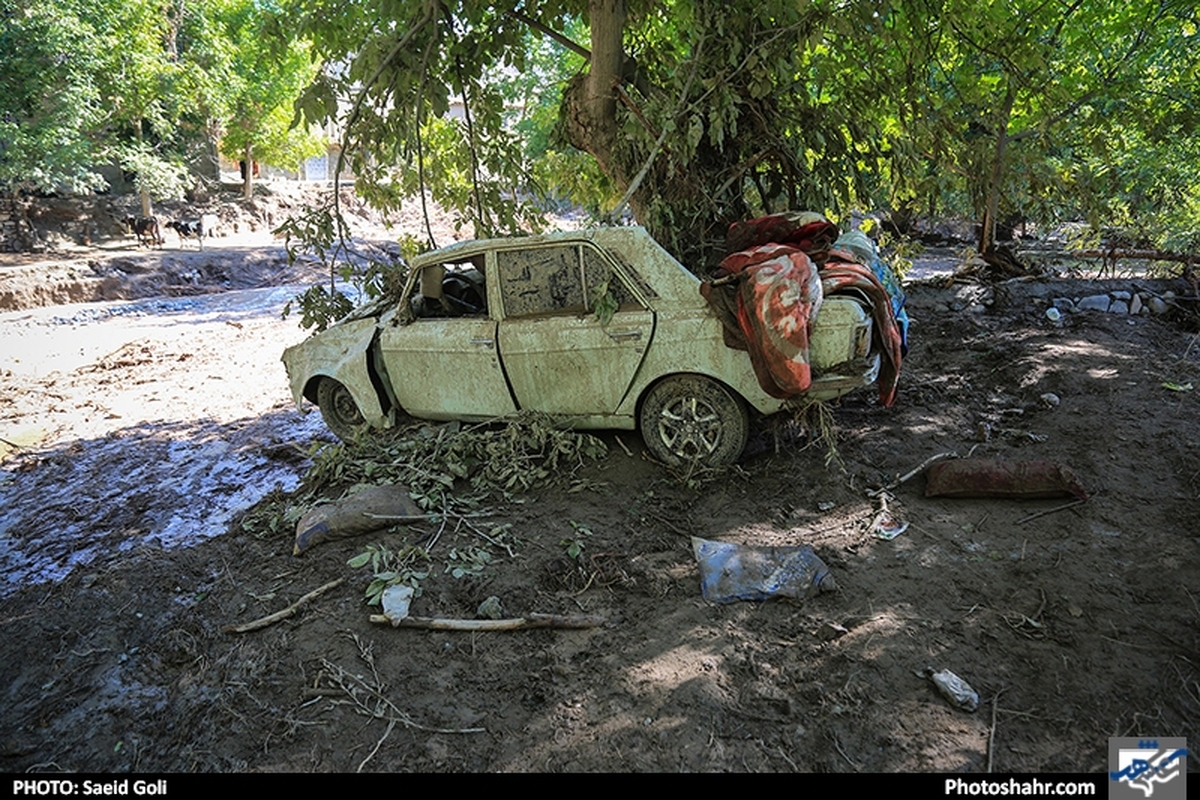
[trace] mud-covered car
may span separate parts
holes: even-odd
[[[747,441],[751,413],[770,415],[786,404],[762,390],[746,352],[726,346],[722,324],[700,292],[700,281],[638,227],[618,227],[515,238],[463,242],[415,257],[401,298],[364,306],[325,331],[287,349],[283,356],[294,397],[302,410],[306,399],[317,405],[330,429],[345,441],[362,426],[388,428],[409,419],[481,421],[531,410],[548,414],[561,424],[578,428],[639,429],[650,454],[666,464],[728,465],[739,457]],[[872,345],[872,317],[865,301],[853,295],[825,297],[809,336],[813,381],[805,397],[828,400],[876,381],[881,358]]]

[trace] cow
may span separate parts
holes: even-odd
[[[138,217],[130,215],[125,218],[124,222],[132,234],[136,235],[141,245],[161,247],[164,242],[158,220],[154,217]]]
[[[179,236],[181,246],[185,238],[193,237],[197,238],[200,250],[202,251],[204,238],[213,236],[219,224],[219,218],[213,214],[204,214],[197,220],[176,220],[168,222],[166,226],[176,231]]]

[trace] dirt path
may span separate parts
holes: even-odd
[[[474,525],[417,526],[321,545],[298,559],[291,555],[293,529],[238,514],[266,490],[290,490],[307,467],[306,447],[327,435],[317,416],[301,417],[291,405],[278,353],[303,333],[278,315],[287,287],[16,311],[0,315],[0,437],[23,444],[0,467],[0,636],[0,768],[90,770],[870,771],[1102,771],[1110,735],[1192,737],[1200,721],[1200,538],[1200,449],[1197,392],[1163,388],[1200,384],[1200,344],[1170,319],[1083,312],[1056,326],[1044,317],[1047,299],[1096,290],[1065,282],[1010,284],[985,307],[975,286],[912,288],[913,337],[896,407],[883,410],[868,392],[847,398],[835,412],[843,470],[827,467],[821,445],[759,433],[757,453],[713,481],[682,481],[643,459],[636,435],[608,436],[609,456],[528,494],[496,495]],[[865,491],[947,451],[1013,459],[1052,457],[1074,468],[1092,494],[1088,503],[1048,514],[1063,500],[954,500],[924,497],[922,477],[896,489],[895,509],[911,526],[891,542],[869,535],[875,504]],[[346,565],[370,543],[396,550],[437,533],[414,614],[471,618],[484,598],[498,596],[506,613],[597,614],[606,624],[589,630],[476,633],[398,630],[371,624],[362,599],[370,576]],[[835,574],[840,590],[805,601],[709,605],[700,598],[692,535],[735,542],[812,545]],[[951,707],[920,674],[926,666],[951,669],[974,685],[983,703],[973,715]],[[289,619],[254,633],[228,634],[222,628],[268,614],[338,577],[345,581]],[[458,578],[447,568],[477,558]]]

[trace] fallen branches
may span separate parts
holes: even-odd
[[[444,728],[419,724],[384,695],[385,688],[376,671],[370,645],[364,645],[355,635],[355,641],[359,647],[360,655],[371,669],[373,684],[359,674],[353,674],[325,658],[321,659],[323,668],[319,679],[327,681],[330,685],[320,696],[336,696],[339,692],[348,699],[334,701],[353,705],[355,711],[363,716],[388,721],[388,729],[375,747],[381,745],[397,722],[409,728],[433,733],[456,734],[483,733],[487,728]],[[360,769],[371,759],[369,755],[360,765]]]
[[[345,579],[336,579],[306,594],[284,609],[254,621],[240,625],[229,625],[222,628],[223,632],[230,633],[243,633],[263,628],[287,618],[293,615],[304,605],[328,591],[342,584]]]
[[[585,616],[564,616],[534,613],[520,618],[493,620],[478,620],[420,617],[406,617],[396,621],[385,615],[371,615],[370,622],[380,624],[389,624],[395,627],[405,627],[438,630],[465,631],[501,631],[537,628],[580,629],[599,627],[606,621],[601,617],[593,615]]]
[[[1085,499],[1080,499],[1049,509],[1034,513],[1019,520],[1015,523],[1018,525],[1024,524],[1035,519],[1075,507],[1088,501]]]
[[[1004,689],[997,691],[992,700],[992,717],[988,740],[988,750],[987,773],[993,772],[995,742],[996,738],[997,714],[999,709],[998,704],[1000,696],[1003,693]]]
[[[1090,250],[1069,251],[1070,257],[1085,259],[1101,259],[1114,262],[1119,259],[1163,261],[1187,264],[1200,263],[1200,255],[1196,255],[1157,250],[1135,249],[1088,249]]]

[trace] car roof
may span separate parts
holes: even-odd
[[[411,265],[414,270],[420,270],[428,265],[466,259],[491,250],[508,250],[552,244],[590,241],[602,246],[632,239],[650,238],[647,230],[638,226],[615,226],[602,228],[567,231],[557,231],[541,234],[461,241],[439,249],[420,254],[412,259]]]

